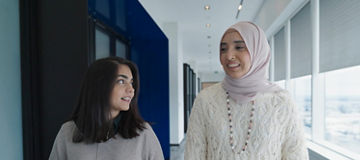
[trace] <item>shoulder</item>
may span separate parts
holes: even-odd
[[[146,137],[151,136],[155,136],[155,134],[151,126],[148,122],[144,122],[144,129],[140,132],[140,136],[145,136]]]
[[[202,90],[196,97],[196,99],[200,100],[204,100],[208,101],[213,99],[217,97],[219,96],[217,95],[221,95],[225,94],[225,92],[223,88],[222,87],[222,83],[220,82],[218,83],[217,83],[213,85]]]
[[[276,107],[285,107],[290,108],[294,106],[293,100],[290,93],[286,90],[282,89],[281,90],[264,93],[261,93],[259,94],[257,99],[262,102],[271,106]]]
[[[158,143],[158,140],[156,135],[154,131],[149,123],[145,122],[144,124],[145,128],[139,133],[139,138],[143,140],[140,141],[150,142],[149,143],[153,144]]]
[[[73,130],[76,126],[74,122],[72,121],[68,121],[62,124],[59,132],[67,132]]]
[[[274,91],[272,94],[272,98],[274,101],[280,103],[278,104],[284,103],[288,103],[292,102],[292,99],[291,94],[286,90],[282,89],[278,91]]]
[[[68,121],[63,124],[62,125],[60,131],[67,132],[71,132],[72,134],[72,132],[76,127],[76,125],[74,121]]]
[[[73,133],[76,127],[75,123],[73,121],[70,121],[63,123],[58,133],[57,137],[58,141],[71,141]]]
[[[153,130],[151,126],[148,122],[144,122],[144,128],[145,126],[144,131],[150,132],[153,131]]]

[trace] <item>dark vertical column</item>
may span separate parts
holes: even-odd
[[[192,101],[190,111],[190,113],[193,106],[196,95],[196,76],[195,72],[192,72],[192,98],[191,96]]]
[[[80,86],[81,81],[88,65],[88,20],[87,22],[88,14],[87,0],[40,0],[39,7],[40,12],[39,17],[40,17],[39,26],[41,30],[39,31],[40,43],[40,75],[41,86],[40,84],[41,97],[40,112],[41,126],[40,130],[41,134],[41,147],[42,151],[41,155],[42,159],[47,159],[51,150],[54,139],[61,125],[69,116],[76,101]]]
[[[183,64],[183,73],[184,83],[183,88],[184,86],[184,133],[188,132],[187,131],[187,127],[188,123],[187,115],[188,99],[187,95],[188,89],[188,85],[187,81],[188,77],[188,68],[187,64]]]
[[[20,37],[21,49],[21,63],[22,103],[22,113],[23,135],[23,156],[25,160],[40,159],[40,141],[39,136],[40,132],[39,119],[39,101],[39,72],[38,43],[37,38],[38,40],[38,22],[37,1],[20,0],[20,31],[21,39]]]
[[[81,81],[88,65],[89,58],[88,53],[88,9],[87,0],[50,0],[39,0],[31,1],[21,0],[21,21],[22,29],[21,27],[22,57],[22,72],[23,96],[26,98],[23,104],[23,111],[24,131],[24,160],[31,160],[48,159],[54,140],[62,124],[69,116],[72,110],[78,95]]]

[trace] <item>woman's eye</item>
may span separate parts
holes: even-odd
[[[122,84],[126,83],[125,82],[124,80],[118,80],[117,83]]]
[[[237,46],[236,45],[235,49],[239,50],[244,48],[245,47]]]
[[[226,51],[226,48],[221,48],[220,51],[222,52]]]

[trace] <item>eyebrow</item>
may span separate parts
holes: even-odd
[[[234,41],[234,43],[246,43],[244,41],[240,40],[238,41]]]
[[[236,41],[232,41],[235,43],[246,43],[244,41],[240,40]],[[220,45],[227,45],[227,43],[223,42],[222,41]]]
[[[121,77],[125,79],[129,79],[129,77],[125,75],[120,74],[120,75],[117,76],[120,77]]]

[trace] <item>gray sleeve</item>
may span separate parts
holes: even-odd
[[[64,126],[62,126],[59,132],[56,137],[54,144],[49,157],[49,160],[65,160],[67,159],[65,145],[66,147],[65,143],[64,130]]]
[[[144,130],[145,134],[144,145],[144,150],[143,155],[144,159],[149,160],[164,160],[164,158],[161,146],[158,140],[158,139],[150,125],[146,123],[146,129]]]

